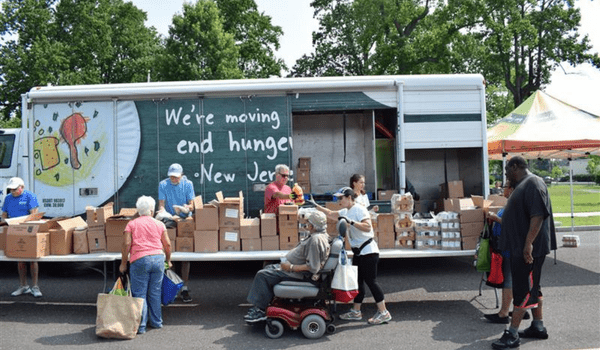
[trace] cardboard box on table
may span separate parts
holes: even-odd
[[[239,191],[238,197],[231,197],[223,198],[222,192],[216,192],[217,201],[219,202],[219,227],[222,228],[226,227],[229,228],[233,228],[239,230],[241,220],[244,216],[243,197],[243,192]]]
[[[441,197],[444,198],[463,198],[464,196],[464,189],[463,182],[461,181],[449,181],[449,182],[441,184],[440,185],[441,193]]]
[[[260,231],[261,237],[273,237],[277,236],[277,217],[275,213],[261,213],[260,218]]]
[[[242,251],[261,251],[262,249],[262,242],[261,238],[242,238],[241,241],[241,245]]]
[[[242,240],[247,239],[260,239],[261,235],[261,229],[260,225],[261,221],[260,218],[246,218],[241,220],[240,225],[240,237]]]
[[[277,236],[264,236],[262,237],[261,238],[261,246],[263,251],[269,251],[280,250],[279,243],[279,237]]]
[[[232,228],[226,227],[221,227],[219,231],[219,251],[241,251],[241,245],[240,234],[239,229]]]
[[[177,236],[177,228],[175,227],[173,228],[167,228],[167,233],[172,244],[174,244],[175,240]]]
[[[461,239],[462,250],[475,250],[479,239],[479,236],[467,236],[469,237],[462,236]]]
[[[175,251],[178,252],[194,252],[194,237],[189,237],[185,236],[187,237],[176,237],[175,246]]]
[[[116,215],[107,219],[105,224],[106,244],[106,252],[121,252],[124,239],[123,235],[126,227],[128,223],[132,220],[132,216]],[[88,231],[88,237],[90,232]]]
[[[219,233],[218,229],[213,231],[194,231],[194,252],[205,253],[215,253],[219,251]]]
[[[73,231],[72,235],[73,243],[73,254],[89,254],[89,245],[87,233],[87,223],[86,226],[76,227]]]
[[[40,225],[32,224],[21,224],[19,225],[12,225],[8,227],[6,238],[6,247],[5,254],[7,257],[20,258],[37,258],[49,255],[50,253],[50,232],[39,232]]]
[[[380,190],[376,193],[378,193],[378,200],[382,201],[386,201],[391,200],[391,199],[393,195],[398,193],[398,191],[396,190]]]
[[[395,219],[394,214],[388,213],[377,214],[377,232],[394,232],[394,221]]]
[[[0,226],[0,250],[4,251],[5,249],[6,251],[6,233],[8,226]]]
[[[298,227],[293,228],[286,228],[280,229],[280,233],[279,250],[289,250],[295,248],[299,241],[299,236]]]
[[[211,204],[204,205],[202,201],[202,196],[197,196],[194,200],[194,204],[195,210],[194,214],[195,228],[196,231],[218,231],[219,227],[219,208]]]
[[[188,217],[184,219],[178,219],[177,222],[177,231],[176,235],[178,238],[181,237],[193,237],[196,226],[193,217]]]
[[[89,253],[94,253],[103,252],[107,251],[107,245],[106,236],[104,230],[100,231],[96,230],[90,230],[88,229],[87,233],[88,245]]]
[[[395,232],[393,231],[379,231],[377,236],[378,240],[377,241],[379,248],[386,249],[391,249],[395,247]]]
[[[58,228],[49,229],[50,237],[50,253],[53,255],[67,255],[73,253],[73,231],[79,227],[86,227],[87,223],[81,217],[77,216],[69,219],[63,220],[57,222]]]

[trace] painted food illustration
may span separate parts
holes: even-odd
[[[58,149],[59,140],[55,137],[44,137],[37,139],[34,143],[34,157],[40,160],[42,170],[47,170],[52,168],[56,166],[60,163],[60,158],[59,154]]]
[[[86,135],[87,128],[86,124],[88,120],[80,113],[73,113],[62,122],[60,129],[60,134],[62,138],[67,144],[69,146],[71,165],[74,169],[78,169],[82,166],[78,157],[78,153],[76,145],[80,143],[80,139]]]

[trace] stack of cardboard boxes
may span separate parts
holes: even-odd
[[[44,214],[42,213],[7,220],[8,225],[5,232],[6,238],[5,237],[6,246],[4,251],[7,257],[22,258],[38,258],[50,254],[50,236],[49,232],[44,230],[46,228],[38,222]]]
[[[135,217],[137,213],[136,209],[126,208],[122,208],[118,215],[114,215],[106,219],[105,225],[106,243],[106,252],[121,252],[122,250],[124,240],[124,236],[123,234],[128,223]]]
[[[303,193],[308,194],[306,193],[311,193],[311,183],[310,179],[311,161],[310,156],[305,158],[299,158],[298,167],[297,167],[295,176],[297,184],[302,188]]]
[[[278,224],[280,240],[279,244],[281,250],[288,250],[293,249],[297,245],[299,240],[298,223],[298,205],[280,205],[278,209]]]
[[[394,248],[395,244],[395,227],[394,223],[395,219],[395,214],[389,213],[383,213],[377,215],[377,219],[376,230],[374,231],[378,247],[383,249],[390,248]]]
[[[88,228],[86,233],[88,241],[88,248],[89,253],[94,253],[106,251],[107,246],[105,229],[106,221],[114,215],[113,203],[110,203],[100,208],[90,207],[86,207],[86,219]]]
[[[272,213],[261,213],[260,221],[261,243],[262,250],[265,251],[280,250],[279,241],[279,237],[277,234],[277,218],[276,214]]]
[[[415,220],[415,249],[423,250],[428,249],[432,249],[437,250],[442,249],[442,237],[439,224],[436,220],[430,219],[422,219],[418,220]]]
[[[217,193],[217,198],[219,205],[219,251],[241,251],[241,246],[240,231],[241,221],[244,217],[243,198],[243,192],[239,190],[239,196],[223,198],[221,191]]]
[[[414,248],[416,235],[412,213],[414,208],[414,201],[411,195],[393,193],[390,199],[391,205],[391,211],[394,215],[394,227],[396,235],[394,245],[385,247],[382,248],[389,248],[410,249]]]
[[[211,253],[219,251],[219,209],[217,205],[211,204],[204,205],[203,203],[202,196],[197,196],[194,201],[195,212],[194,213],[195,229],[193,234],[194,242],[194,252],[207,253]]]

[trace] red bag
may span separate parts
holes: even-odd
[[[489,283],[499,285],[504,282],[504,278],[503,274],[502,267],[503,258],[501,254],[492,251],[491,256],[491,265],[489,274],[487,280]]]
[[[352,301],[358,294],[359,292],[358,290],[350,291],[346,291],[334,289],[332,291],[334,298],[335,301],[345,303]]]

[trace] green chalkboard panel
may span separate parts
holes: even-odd
[[[263,205],[264,191],[254,192],[253,185],[259,183],[268,183],[273,180],[275,164],[289,164],[291,157],[291,125],[285,96],[264,96],[248,98],[233,97],[225,98],[175,99],[161,101],[136,101],[142,134],[141,149],[134,171],[123,188],[120,203],[125,206],[132,204],[139,195],[146,194],[157,198],[158,181],[165,178],[169,165],[176,162],[182,165],[186,176],[194,183],[196,195],[202,195],[205,202],[214,199],[216,191],[222,191],[225,197],[238,195],[239,191],[243,191],[247,215],[256,216]]]

